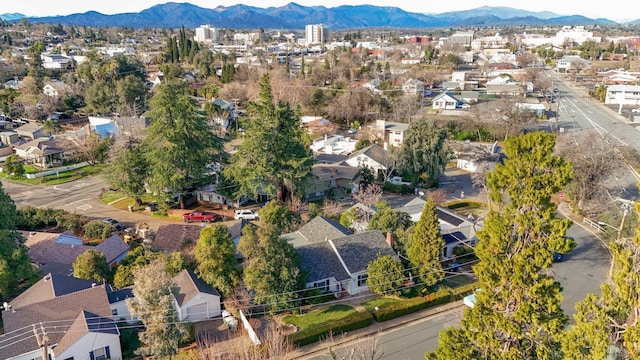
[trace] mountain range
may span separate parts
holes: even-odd
[[[107,15],[92,11],[62,16],[38,17],[28,18],[29,22],[103,27],[120,26],[139,28],[176,28],[182,26],[194,28],[204,24],[209,24],[216,27],[234,29],[303,29],[305,25],[322,23],[332,30],[338,30],[364,28],[426,28],[472,26],[574,25],[612,25],[618,22],[602,18],[593,19],[578,15],[563,16],[550,12],[533,12],[507,7],[482,7],[469,10],[432,14],[425,14],[408,12],[396,7],[384,7],[367,5],[349,6],[345,5],[331,8],[321,6],[302,6],[293,2],[280,7],[259,8],[240,4],[227,7],[219,6],[212,9],[199,7],[188,3],[170,2],[153,6],[138,13],[126,13]],[[21,14],[4,14],[0,17],[8,21],[14,21],[22,18]],[[640,19],[631,23],[640,23]]]

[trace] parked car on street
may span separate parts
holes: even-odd
[[[201,222],[210,223],[215,221],[220,217],[217,215],[212,213],[208,213],[200,211],[195,211],[197,212],[186,213],[188,214],[183,214],[183,221],[187,223],[189,223],[193,221],[197,222]]]
[[[104,218],[100,220],[102,221],[111,224],[118,232],[122,231],[125,229],[125,225],[121,223],[114,219],[110,218]]]
[[[394,176],[387,179],[387,183],[388,182],[395,185],[411,185],[411,182],[409,182],[403,181],[402,177],[398,176]]]
[[[632,109],[631,112],[636,113],[640,113],[640,108],[635,108],[637,109]]]
[[[239,220],[239,219],[254,220],[259,220],[259,215],[256,211],[249,209],[241,209],[239,210],[235,210],[234,215],[234,219]]]

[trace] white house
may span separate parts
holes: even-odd
[[[72,60],[68,57],[60,54],[42,54],[41,57],[42,61],[42,66],[46,69],[66,69],[70,64]]]
[[[282,238],[286,240],[296,249],[301,259],[301,269],[307,273],[307,288],[317,288],[324,292],[357,294],[368,290],[367,281],[367,266],[369,262],[376,259],[380,255],[387,255],[397,258],[391,244],[379,230],[367,231],[355,234],[335,221],[324,217],[316,217],[293,233],[283,234]]]
[[[119,331],[112,317],[105,285],[86,284],[88,281],[64,276],[57,278],[51,274],[47,274],[39,281],[9,303],[11,311],[3,311],[2,316],[4,327],[4,334],[0,336],[0,342],[5,345],[0,347],[0,359],[22,360],[41,359],[42,351],[39,342],[46,336],[49,345],[45,350],[49,359],[54,360],[83,359],[122,359],[119,335]]]
[[[360,168],[368,168],[372,170],[374,176],[377,177],[381,174],[385,177],[393,168],[394,162],[386,150],[379,145],[373,143],[372,145],[352,153],[349,156],[345,161],[350,166]]]
[[[380,120],[376,120],[374,124],[368,125],[368,127],[377,137],[383,141],[383,148],[387,149],[389,145],[395,147],[401,146],[403,142],[409,127],[409,123],[389,122],[391,121]]]
[[[460,104],[460,100],[457,99],[452,93],[448,92],[442,92],[434,97],[432,101],[432,109],[454,109],[458,108]]]
[[[185,269],[173,278],[176,285],[176,292],[174,304],[180,320],[183,321],[195,322],[202,321],[221,315],[221,310],[220,295],[217,291],[200,279],[192,272]]]

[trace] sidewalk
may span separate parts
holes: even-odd
[[[389,332],[402,326],[422,321],[426,321],[432,318],[460,308],[464,306],[462,300],[453,302],[430,308],[383,322],[379,323],[374,321],[370,326],[340,335],[335,335],[330,344],[329,342],[321,341],[298,348],[293,354],[295,359],[310,359],[324,355],[328,355],[328,347],[334,348],[347,346],[354,341],[374,335]]]

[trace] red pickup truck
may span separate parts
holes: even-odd
[[[203,222],[210,223],[215,221],[220,217],[217,215],[212,213],[208,213],[200,211],[195,211],[197,212],[186,213],[188,214],[183,214],[183,218],[184,222],[189,223],[193,221],[196,222]]]

